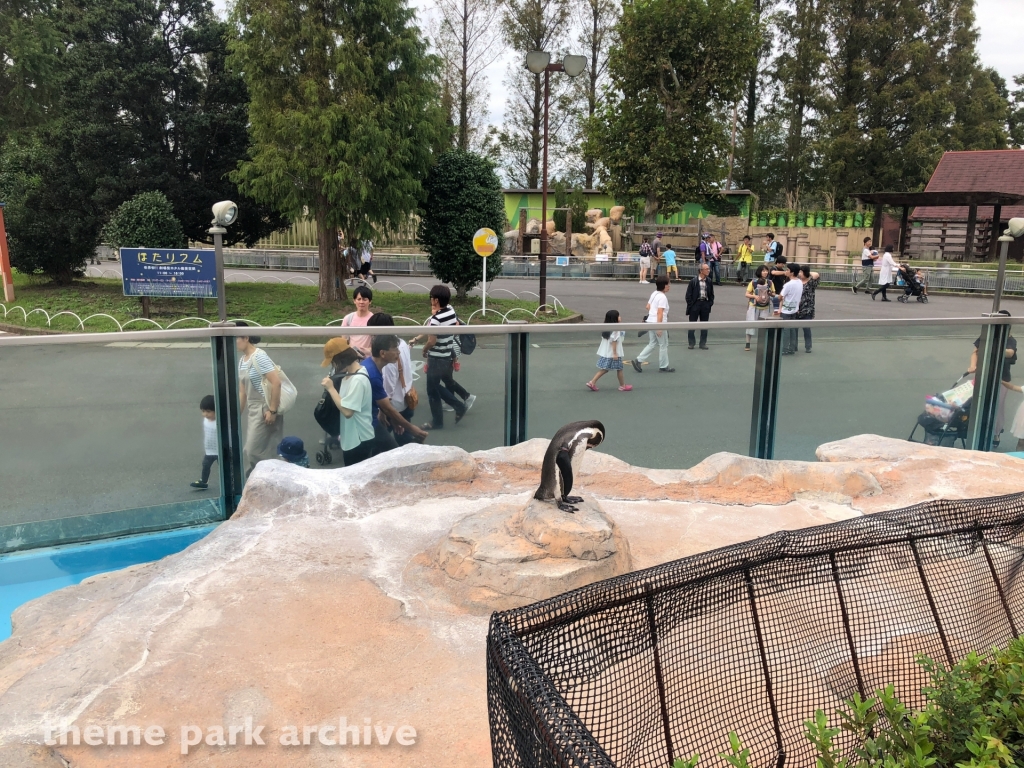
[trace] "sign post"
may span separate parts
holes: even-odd
[[[497,234],[492,230],[488,228],[481,228],[473,235],[473,245],[475,252],[484,259],[483,266],[482,301],[482,314],[486,316],[486,292],[487,272],[486,268],[487,258],[496,251],[498,244]]]
[[[176,249],[120,248],[124,295],[146,297],[214,298],[222,295],[215,262],[214,252],[207,249]]]
[[[4,300],[12,303],[15,299],[12,273],[4,219],[4,203],[0,203],[0,281],[3,285]]]

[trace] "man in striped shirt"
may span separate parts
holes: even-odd
[[[430,336],[423,350],[423,355],[427,362],[427,392],[433,422],[423,425],[424,430],[443,429],[443,417],[442,400],[454,409],[456,424],[460,421],[475,401],[476,397],[472,395],[453,379],[455,356],[455,336],[451,334]],[[456,326],[458,322],[455,311],[450,305],[451,291],[444,285],[435,285],[430,291],[432,315],[427,324],[431,326]]]

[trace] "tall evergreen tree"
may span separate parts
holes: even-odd
[[[607,78],[608,54],[616,39],[616,26],[619,16],[619,4],[611,0],[586,0],[578,5],[578,23],[581,30],[577,40],[588,60],[587,70],[584,76],[582,86],[585,109],[585,121],[579,121],[581,128],[578,144],[581,148],[583,182],[584,188],[593,188],[595,184],[595,149],[586,142],[586,123],[594,121],[601,105],[601,91]]]
[[[722,183],[730,143],[723,116],[739,95],[750,71],[759,37],[750,0],[649,0],[624,6],[619,29],[620,39],[610,56],[609,66],[611,85],[602,120],[592,126],[592,136],[609,190],[619,199],[644,199],[644,217],[650,220],[659,212],[673,212],[695,196],[704,194]]]
[[[445,114],[439,98],[437,58],[429,54],[405,0],[313,0],[307,4],[287,0],[238,0],[232,12],[239,36],[232,44],[232,63],[244,74],[251,98],[249,108],[251,156],[233,177],[251,194],[289,216],[301,216],[306,210],[316,218],[320,268],[319,302],[331,302],[346,297],[338,249],[339,227],[349,243],[373,236],[390,223],[401,221],[415,210],[423,195],[422,182],[437,152],[448,140]]]

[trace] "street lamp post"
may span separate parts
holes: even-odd
[[[552,63],[550,53],[541,51],[530,51],[526,58],[526,67],[532,74],[544,74],[543,156],[542,163],[542,208],[540,242],[540,267],[539,310],[547,313],[547,268],[548,248],[547,215],[548,172],[548,155],[550,72],[565,72],[571,79],[579,76],[586,69],[586,57],[579,55],[567,55],[559,62]],[[571,243],[567,242],[567,253],[571,248]]]
[[[211,228],[206,231],[214,238],[219,323],[226,323],[227,318],[226,309],[226,297],[223,255],[223,237],[227,232],[226,227],[235,222],[238,215],[238,206],[230,201],[221,201],[212,207],[214,217]]]
[[[992,314],[999,313],[1004,284],[1009,245],[1018,237],[1024,236],[1024,218],[1015,218],[1010,220],[1006,233],[998,239],[1000,248],[997,277],[993,301]]]

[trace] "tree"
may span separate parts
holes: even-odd
[[[767,23],[774,3],[770,0],[752,0],[755,28],[759,39],[753,62],[747,75],[745,87],[740,103],[743,115],[742,128],[739,132],[734,165],[734,176],[739,186],[756,191],[764,189],[764,166],[761,160],[766,152],[766,146],[759,142],[764,133],[764,121],[759,121],[764,111],[762,105],[765,87],[771,87],[765,63],[770,59],[773,47]]]
[[[35,125],[43,120],[54,94],[55,73],[60,41],[55,29],[48,0],[0,0],[0,149],[11,131]]]
[[[1007,128],[1011,144],[1018,148],[1024,148],[1024,74],[1013,77],[1016,88],[1010,94],[1011,101]]]
[[[243,73],[251,96],[249,111],[251,156],[232,177],[248,193],[294,218],[308,211],[316,218],[320,269],[319,302],[332,302],[347,297],[340,271],[338,228],[350,243],[373,236],[393,222],[406,218],[416,207],[422,197],[422,181],[438,150],[448,139],[437,80],[438,60],[429,54],[404,0],[313,0],[307,4],[283,0],[238,0],[231,13],[239,35],[231,44],[231,64]]]
[[[437,0],[436,8],[438,13],[434,42],[442,61],[441,72],[445,101],[451,123],[454,128],[454,142],[457,149],[468,150],[483,145],[486,120],[486,82],[482,72],[500,56],[502,50],[498,44],[498,28],[493,20],[499,8],[494,0]]]
[[[246,113],[247,93],[239,77],[225,70],[227,25],[217,20],[207,0],[93,0],[85,5],[69,1],[47,8],[38,4],[60,45],[48,84],[51,103],[23,131],[12,147],[3,149],[4,185],[11,189],[7,215],[11,237],[25,266],[61,282],[70,281],[96,247],[103,226],[118,205],[141,192],[158,190],[166,194],[189,239],[206,240],[212,202],[231,198],[240,204],[241,218],[229,229],[228,242],[253,242],[285,224],[280,217],[245,196],[225,176],[247,152]]]
[[[650,220],[660,211],[674,211],[696,196],[708,192],[723,179],[729,140],[723,120],[723,105],[733,104],[750,70],[759,41],[750,0],[653,0],[624,6],[618,45],[611,52],[609,68],[612,87],[601,120],[595,123],[591,132],[609,191],[619,199],[644,198],[646,218]]]
[[[502,186],[491,162],[476,154],[456,149],[445,153],[431,170],[425,182],[426,198],[422,211],[417,240],[427,253],[432,272],[439,280],[456,286],[458,298],[465,299],[469,290],[482,281],[484,259],[475,253],[472,243],[474,233],[485,226],[499,234],[499,247],[487,260],[487,274],[491,280],[501,273],[501,248],[505,219]]]
[[[541,158],[543,143],[544,75],[531,73],[525,69],[526,54],[531,51],[548,51],[554,61],[559,60],[571,11],[568,0],[505,0],[501,23],[504,39],[514,54],[504,83],[509,94],[500,141],[507,177],[511,184],[533,189],[539,188],[541,180]],[[556,146],[563,125],[570,115],[571,102],[569,77],[555,75],[551,80],[551,98],[549,142]],[[549,145],[549,156],[557,156]]]
[[[782,164],[784,189],[794,201],[798,200],[801,190],[806,189],[813,173],[814,158],[808,134],[820,101],[820,71],[825,62],[826,38],[822,16],[822,6],[826,0],[792,0],[791,8],[780,13],[777,24],[780,32],[781,51],[776,61],[774,74],[781,92],[780,112],[785,121],[787,131]]]
[[[595,119],[601,104],[601,90],[607,77],[608,51],[614,44],[616,37],[615,27],[619,17],[619,4],[610,0],[586,0],[578,6],[578,22],[582,30],[578,38],[588,59],[588,66],[583,85],[586,115],[580,134],[583,166],[583,186],[589,190],[595,187],[595,148],[586,142],[586,125]]]
[[[174,214],[173,206],[161,192],[146,192],[138,195],[119,206],[105,228],[104,236],[109,244],[115,248],[125,247],[180,248],[188,245],[181,224]]]

